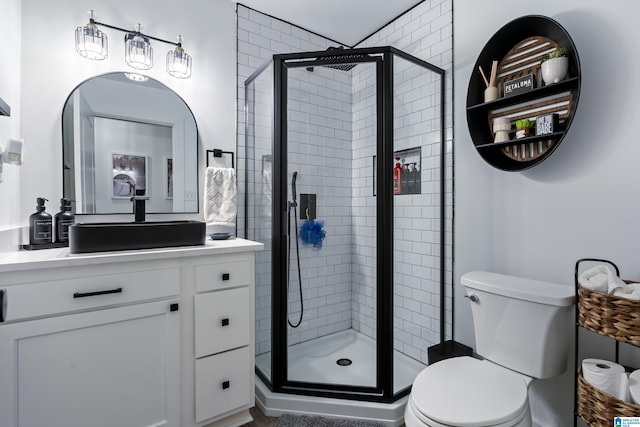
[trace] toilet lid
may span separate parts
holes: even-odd
[[[427,367],[416,377],[411,392],[411,398],[416,408],[426,417],[443,424],[464,427],[487,426],[499,424],[513,419],[521,414],[527,407],[527,386],[524,376],[489,362],[469,357],[458,357],[444,360]]]

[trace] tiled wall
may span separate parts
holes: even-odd
[[[301,260],[305,305],[303,326],[290,334],[290,343],[302,341],[346,328],[352,327],[370,336],[375,335],[375,198],[372,193],[372,157],[375,152],[375,117],[372,102],[372,65],[361,64],[351,73],[318,68],[313,71],[296,70],[292,78],[294,100],[291,104],[290,157],[289,173],[298,170],[298,193],[317,193],[319,219],[324,219],[328,236],[321,251],[301,246]],[[395,319],[395,348],[426,363],[426,349],[439,339],[439,185],[439,127],[433,124],[439,121],[439,107],[432,97],[439,97],[439,85],[432,74],[410,70],[395,74],[395,150],[422,146],[422,194],[394,197]],[[335,43],[296,27],[238,5],[238,150],[239,164],[243,164],[244,158],[258,155],[244,152],[244,80],[275,53],[322,50]],[[434,1],[421,4],[366,40],[360,47],[390,45],[450,71],[452,58],[451,0]],[[257,322],[256,339],[258,353],[270,351],[270,254],[268,250],[258,256]],[[447,72],[447,208],[447,254],[451,254],[451,81]],[[297,276],[295,250],[292,250],[291,291],[292,311],[290,320],[297,321]],[[450,336],[451,258],[447,256],[447,332]],[[250,184],[249,191],[257,191],[263,178],[258,172]],[[239,216],[239,230],[243,229],[243,210]],[[396,69],[401,70],[403,61],[396,61]],[[345,91],[337,90],[344,84]]]
[[[351,78],[349,73],[316,66],[313,72],[301,67],[289,71],[288,126],[289,184],[293,170],[298,172],[297,179],[298,204],[302,193],[312,193],[317,195],[317,219],[323,222],[327,235],[320,249],[300,243],[300,264],[304,296],[304,316],[299,328],[289,330],[289,345],[346,329],[351,328],[351,261],[352,235],[351,188],[344,183],[351,179],[351,95]],[[293,238],[290,254],[291,258],[289,299],[290,303],[290,322],[297,324],[300,312],[295,243]],[[302,224],[302,217],[306,217],[298,206],[298,226]],[[296,230],[292,219],[291,233],[295,236]],[[292,200],[290,184],[288,200]]]

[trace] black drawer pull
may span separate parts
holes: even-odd
[[[230,274],[228,273],[223,273],[222,275],[222,279],[223,281],[227,281],[230,280]]]
[[[123,289],[121,287],[115,289],[100,291],[82,293],[78,292],[74,293],[73,296],[75,298],[79,298],[95,296],[103,295],[108,294],[122,293]]]
[[[229,325],[230,323],[229,318],[223,318],[221,321],[221,326],[224,327]]]
[[[230,381],[227,380],[222,383],[222,388],[223,390],[226,389],[230,388]]]

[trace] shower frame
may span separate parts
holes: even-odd
[[[381,47],[327,50],[273,55],[273,59],[256,70],[245,82],[245,89],[272,63],[274,76],[273,154],[272,159],[273,181],[272,215],[273,221],[272,253],[271,378],[267,378],[256,366],[256,373],[273,392],[388,403],[407,395],[410,390],[410,385],[399,392],[393,393],[393,318],[394,290],[393,245],[394,233],[393,226],[382,226],[393,223],[393,169],[394,150],[393,59],[396,56],[435,73],[440,77],[440,227],[439,235],[440,241],[440,343],[445,341],[445,139],[445,70],[390,46]],[[288,300],[286,286],[275,286],[286,282],[288,268],[287,257],[287,169],[281,166],[288,164],[287,111],[287,72],[289,68],[316,67],[356,63],[374,63],[376,68],[376,150],[375,162],[377,175],[375,184],[376,194],[376,273],[376,387],[370,387],[288,381],[287,350],[287,322]],[[245,235],[248,236],[249,212],[245,208]],[[249,172],[249,160],[247,155],[245,173]],[[244,136],[249,139],[249,133],[247,128]],[[245,194],[245,207],[249,197]]]

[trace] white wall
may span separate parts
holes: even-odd
[[[4,39],[0,46],[0,96],[11,108],[11,117],[0,116],[0,146],[6,147],[9,139],[19,138],[20,112],[20,89],[21,17],[20,0],[4,0],[2,4],[0,16],[0,26],[3,30]],[[18,243],[18,235],[12,231],[21,222],[19,197],[20,191],[20,167],[8,165],[4,165],[0,185],[0,238],[0,251],[15,249]],[[33,206],[35,211],[35,200]]]
[[[637,23],[640,2],[603,2],[599,0],[540,0],[535,2],[494,0],[488,10],[486,2],[471,0],[455,0],[454,11],[455,195],[455,335],[457,340],[473,345],[473,332],[469,307],[460,284],[460,275],[470,270],[481,269],[545,280],[572,287],[575,260],[584,257],[602,257],[616,261],[625,277],[640,279],[640,265],[637,261],[640,245],[637,234],[640,229],[639,167],[640,147],[634,122],[640,114],[636,76],[640,61],[637,54],[640,41],[640,28]],[[546,15],[558,21],[571,35],[579,54],[582,68],[582,88],[576,115],[567,136],[552,156],[531,170],[511,173],[496,170],[484,162],[474,149],[467,126],[465,109],[467,86],[477,57],[487,40],[502,26],[513,19],[528,14]],[[572,406],[572,375],[566,375],[562,380],[541,383],[535,389],[545,394],[545,405],[553,405],[552,411],[559,413],[554,425],[570,425]]]
[[[235,151],[235,49],[236,45],[235,24],[235,4],[225,0],[187,0],[178,4],[148,0],[132,2],[124,0],[68,0],[52,2],[48,0],[22,0],[22,40],[21,105],[22,117],[20,128],[29,156],[27,161],[20,169],[20,216],[12,222],[25,224],[34,206],[35,197],[42,196],[54,201],[60,198],[62,193],[61,161],[61,111],[66,98],[76,85],[89,77],[108,72],[125,70],[123,32],[104,29],[109,38],[109,57],[103,61],[90,61],[80,56],[74,48],[74,32],[76,27],[85,25],[88,20],[86,12],[90,7],[96,11],[98,21],[125,28],[133,28],[139,21],[143,26],[143,32],[168,40],[175,40],[178,34],[183,34],[185,51],[193,56],[193,73],[190,79],[183,80],[170,77],[165,70],[165,56],[171,45],[152,41],[154,52],[154,67],[145,74],[160,81],[179,94],[192,109],[198,125],[200,140],[200,164],[204,164],[204,149],[218,148],[228,151]],[[9,29],[18,25],[8,18],[4,5],[0,22],[8,21]],[[15,22],[19,22],[19,1],[11,0],[17,9]],[[9,80],[14,86],[20,80],[17,76]],[[0,89],[9,84],[0,79]],[[55,205],[48,209],[55,212]]]

